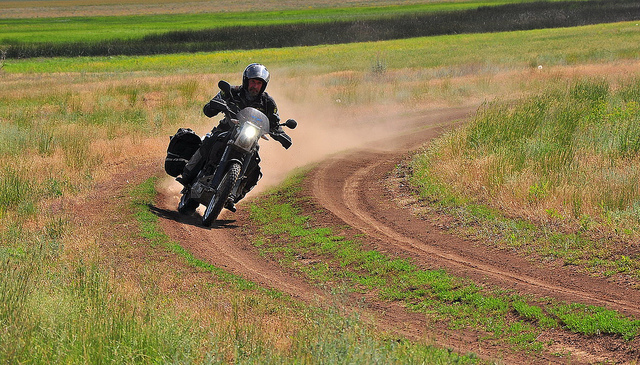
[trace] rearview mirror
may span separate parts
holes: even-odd
[[[285,126],[286,126],[291,129],[295,129],[297,126],[297,121],[296,121],[293,119],[289,119],[285,122]]]
[[[229,94],[230,94],[231,87],[229,83],[223,80],[221,80],[218,82],[218,86],[224,93]]]

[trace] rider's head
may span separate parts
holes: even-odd
[[[263,93],[266,88],[270,78],[270,75],[266,67],[262,65],[257,63],[253,63],[246,67],[243,73],[243,87],[248,94],[252,97],[256,97]]]

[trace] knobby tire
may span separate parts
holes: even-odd
[[[224,175],[218,187],[214,196],[207,207],[203,216],[203,225],[209,227],[216,219],[222,210],[240,174],[241,167],[240,163],[232,162],[227,171]]]

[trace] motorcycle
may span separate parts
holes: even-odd
[[[241,110],[234,104],[216,100],[216,107],[224,113],[226,119],[232,127],[223,137],[224,149],[221,157],[217,164],[213,161],[207,161],[191,186],[184,189],[178,207],[178,212],[182,214],[191,214],[202,204],[206,207],[202,219],[202,225],[209,227],[216,220],[223,208],[233,206],[233,197],[238,196],[246,184],[248,168],[258,152],[260,139],[270,140],[266,137],[270,132],[270,125],[268,117],[257,109],[248,107]],[[220,81],[217,86],[226,93],[230,95],[230,84],[225,81]],[[296,128],[297,122],[291,118],[279,125],[292,129]]]

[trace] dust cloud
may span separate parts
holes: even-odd
[[[246,197],[251,197],[282,182],[294,169],[318,162],[332,155],[345,151],[358,148],[379,148],[384,145],[378,142],[392,134],[396,134],[411,127],[411,120],[419,117],[419,113],[410,114],[400,105],[345,105],[336,100],[332,100],[326,95],[314,95],[303,102],[290,100],[279,86],[271,82],[268,92],[277,102],[280,116],[283,122],[288,119],[295,119],[298,123],[297,129],[282,128],[292,137],[293,145],[286,151],[278,142],[271,139],[269,141],[261,140],[260,145],[261,168],[263,176],[259,183]],[[165,193],[175,197],[177,205],[181,186],[170,177],[162,182],[160,188]],[[204,135],[218,123],[219,117],[209,119],[202,117],[202,124],[186,126],[193,129],[200,135]]]
[[[279,183],[289,175],[294,169],[318,162],[332,155],[345,151],[358,148],[374,148],[380,143],[374,143],[391,134],[395,134],[402,129],[399,116],[401,109],[397,107],[364,106],[343,106],[337,101],[319,97],[313,102],[296,103],[280,94],[278,88],[270,86],[270,94],[277,102],[280,116],[283,121],[292,118],[298,122],[298,127],[293,130],[283,127],[294,143],[287,151],[277,141],[261,141],[260,152],[263,177],[251,194],[260,192]]]

